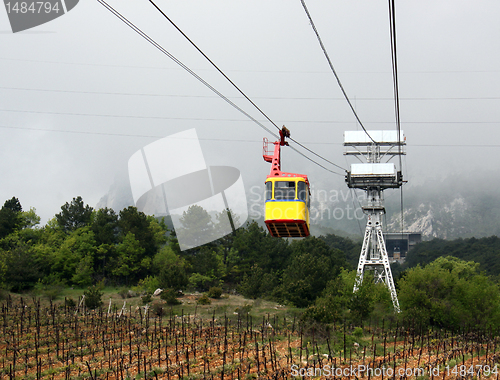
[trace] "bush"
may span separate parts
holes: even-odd
[[[222,293],[222,289],[219,287],[211,287],[208,292],[208,297],[217,299],[221,298]]]
[[[403,317],[410,317],[424,326],[432,325],[456,330],[464,326],[500,326],[500,310],[498,306],[500,302],[500,287],[492,281],[485,275],[479,272],[477,263],[464,261],[453,257],[440,257],[424,267],[419,266],[409,269],[399,283],[399,297]]]
[[[100,307],[102,304],[102,298],[103,292],[102,292],[100,287],[94,285],[94,286],[89,287],[84,293],[85,298],[84,301],[86,307],[93,310]]]
[[[127,288],[123,288],[121,289],[120,289],[118,293],[122,299],[124,299],[128,298],[129,290],[125,289]]]
[[[73,298],[69,297],[71,298],[65,298],[65,306],[71,309],[74,309],[76,307],[76,303],[73,299]]]
[[[133,288],[138,292],[148,292],[152,294],[156,289],[160,287],[160,283],[157,277],[149,276],[146,277],[146,278],[139,280],[137,286]]]
[[[39,280],[35,286],[36,293],[50,300],[54,300],[60,295],[64,288],[65,284],[64,282],[57,279],[50,283],[44,283]]]
[[[188,284],[188,288],[200,291],[204,291],[210,288],[214,281],[212,277],[200,274],[201,273],[194,273],[189,277]]]
[[[250,313],[251,309],[252,309],[252,305],[250,304],[246,304],[243,306],[239,307],[235,309],[235,312],[239,314],[244,316],[245,315],[249,313]]]
[[[160,295],[160,298],[165,301],[167,305],[172,306],[181,304],[181,302],[176,298],[177,296],[177,292],[172,289],[164,289]]]
[[[7,300],[8,296],[9,296],[9,292],[8,291],[4,289],[0,289],[0,300]]]
[[[142,303],[145,304],[146,304],[152,301],[152,294],[148,292],[147,292],[141,296]]]
[[[363,329],[360,327],[355,327],[355,329],[353,331],[352,335],[359,339],[362,338],[363,334]]]
[[[163,317],[165,313],[163,308],[164,304],[164,303],[156,301],[152,303],[151,308],[152,311],[154,315],[161,317]]]
[[[211,303],[211,301],[207,295],[208,294],[203,294],[197,301],[198,304],[201,305],[210,305]]]

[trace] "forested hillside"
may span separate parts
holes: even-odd
[[[473,261],[480,264],[479,269],[491,276],[500,276],[500,238],[496,236],[490,236],[492,237],[460,239],[450,240],[436,239],[418,244],[408,254],[404,268],[409,268],[414,267],[419,264],[425,265],[442,256],[452,256],[467,261]]]
[[[347,320],[359,324],[369,318],[394,318],[394,310],[389,293],[382,283],[375,284],[368,273],[356,294],[352,292],[356,274],[354,268],[359,256],[360,244],[349,239],[331,235],[294,240],[273,238],[254,221],[214,242],[186,251],[180,251],[174,230],[169,230],[164,221],[140,212],[134,207],[128,207],[117,213],[107,208],[95,210],[77,197],[62,206],[60,212],[44,226],[40,226],[35,210],[24,211],[17,197],[6,201],[0,211],[0,289],[16,292],[25,292],[55,298],[64,287],[75,287],[84,290],[97,284],[135,290],[147,294],[160,287],[174,299],[180,290],[206,292],[237,292],[248,298],[263,298],[304,309],[303,318],[327,323],[337,320]],[[500,269],[497,257],[500,239],[493,237],[450,241],[435,240],[418,245],[409,255],[402,276],[394,275],[403,317],[418,319],[421,323],[453,328],[466,324],[475,325],[487,323],[500,326],[500,294],[497,281],[483,273],[498,275]],[[181,222],[191,220],[195,211],[199,217],[200,210],[187,210],[180,219]],[[204,220],[212,220],[208,212]],[[473,303],[478,309],[467,307]]]
[[[164,221],[144,214],[133,207],[126,208],[117,213],[107,208],[94,210],[79,197],[61,207],[61,211],[43,227],[38,226],[39,220],[34,210],[23,211],[20,203],[16,198],[6,201],[0,212],[0,282],[2,287],[15,292],[66,286],[87,287],[102,281],[111,286],[139,286],[150,291],[158,287],[178,290],[183,289],[206,291],[211,287],[223,287],[227,290],[236,290],[251,298],[270,297],[305,307],[312,303],[325,287],[330,278],[349,266],[342,251],[328,247],[323,240],[315,238],[290,242],[270,237],[266,231],[255,222],[250,223],[233,234],[195,249],[180,251],[174,231],[168,229]],[[190,217],[188,211],[183,217],[187,221]]]

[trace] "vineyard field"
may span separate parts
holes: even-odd
[[[315,378],[330,378],[403,379],[407,378],[440,379],[499,378],[498,332],[487,328],[481,330],[466,328],[454,333],[436,329],[424,330],[415,325],[414,321],[373,321],[360,328],[341,323],[325,326],[313,323],[307,324],[290,315],[268,313],[258,316],[245,313],[225,315],[175,314],[168,308],[139,307],[119,310],[101,309],[92,311],[57,303],[43,304],[38,299],[9,298],[0,305],[0,379],[181,379],[281,379],[298,377]]]

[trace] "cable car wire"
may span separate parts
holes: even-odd
[[[102,5],[123,22],[147,41],[185,70],[225,101],[258,125],[272,135],[276,137],[278,136],[268,128],[246,112],[207,82],[187,66],[179,60],[155,41],[139,28],[136,26],[124,16],[117,11],[104,0],[96,0]]]
[[[264,112],[221,70],[181,29],[175,24],[171,18],[167,16],[165,12],[155,4],[154,0],[148,0],[170,23],[174,28],[178,30],[205,59],[246,99],[273,125],[279,130],[282,129]],[[342,167],[334,163],[313,151],[297,141],[291,138],[288,139],[294,142],[301,147],[306,150],[327,162],[336,167],[342,170],[347,170]],[[326,168],[322,165],[313,160],[301,153],[296,149],[292,147],[295,151],[326,170],[336,174],[340,174],[330,170]]]
[[[400,115],[399,92],[398,76],[397,55],[396,23],[396,19],[395,4],[394,0],[388,0],[389,6],[389,19],[390,29],[391,51],[392,58],[393,80],[396,124],[397,130],[398,145],[399,167],[401,173],[402,171],[402,163],[401,140],[401,128]],[[400,189],[401,217],[401,235],[404,231],[404,206],[403,185]]]
[[[310,161],[314,163],[324,169],[332,173],[338,175],[343,176],[345,175],[331,170],[327,168],[311,158],[307,156],[298,150],[294,147],[293,146],[289,146],[290,148],[296,152]],[[338,167],[343,170],[345,170],[345,169],[337,165],[332,163],[334,165]],[[301,145],[301,146],[305,148],[305,147]],[[317,154],[313,152],[313,153],[317,155]]]
[[[321,158],[327,162],[340,169],[346,171],[346,169],[326,159],[308,148],[302,144],[290,137],[289,140],[290,140],[294,142],[306,150],[315,155]],[[292,147],[292,149],[297,150]],[[338,174],[337,172],[336,174]]]
[[[221,93],[197,74],[160,45],[134,24],[116,10],[104,0],[96,0],[102,5],[123,22],[147,41],[193,76],[217,95],[266,131],[277,138],[277,134],[273,133],[272,131],[250,115]],[[280,129],[259,107],[234,84],[200,49],[196,47],[205,58],[209,60],[226,79],[253,105],[260,111],[262,115],[276,127]],[[293,147],[290,147],[301,155],[322,168],[334,174],[343,175],[327,168],[304,154]],[[300,144],[301,143],[295,142],[324,160],[344,170],[346,170],[319,155]],[[180,29],[176,27],[193,45],[194,44]],[[162,14],[164,14],[159,8],[155,6]]]
[[[372,142],[376,144],[376,141],[373,139],[364,126],[356,112],[338,76],[329,56],[327,51],[322,41],[318,31],[309,12],[304,0],[301,0],[302,5],[309,19],[311,25],[315,33],[322,50],[323,50],[324,54],[333,73],[344,96],[350,107],[356,119],[365,133],[366,133]]]
[[[259,108],[239,87],[218,67],[198,46],[177,26],[152,0],[148,0],[171,24],[171,25],[175,27],[191,44],[199,53],[203,55],[219,73],[242,95],[272,124],[279,130],[282,129],[278,125]]]

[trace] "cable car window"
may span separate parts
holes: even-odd
[[[272,199],[272,182],[270,181],[265,184],[265,200],[269,200]]]
[[[295,182],[287,181],[276,181],[275,184],[275,189],[274,193],[276,201],[277,200],[294,200],[295,198]]]
[[[306,187],[307,197],[307,206],[308,210],[310,208],[311,196],[309,194],[309,186]]]
[[[305,182],[298,182],[298,199],[305,201],[306,201],[307,197],[307,191]]]

